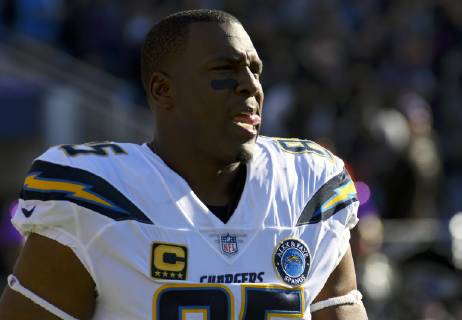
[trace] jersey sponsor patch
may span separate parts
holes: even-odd
[[[311,265],[311,256],[307,245],[300,239],[289,238],[280,242],[275,249],[273,256],[273,264],[277,274],[284,282],[292,286],[299,286],[305,282]]]
[[[170,243],[154,242],[152,246],[151,261],[151,275],[154,279],[169,280],[185,280],[187,277],[188,253],[187,247],[182,245]]]
[[[60,201],[69,201],[81,206],[92,210],[112,219],[119,221],[124,220],[135,220],[144,223],[153,224],[151,220],[135,205],[120,192],[108,182],[102,178],[90,172],[81,169],[40,160],[34,162],[25,180],[20,197],[25,200]]]
[[[354,184],[345,168],[341,173],[332,178],[321,187],[309,201],[303,210],[297,222],[297,226],[316,223],[322,220],[326,220],[339,211],[354,202],[358,201]]]

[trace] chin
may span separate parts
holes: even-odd
[[[252,159],[254,150],[254,145],[250,145],[246,144],[245,145],[241,145],[238,149],[231,150],[229,149],[225,152],[221,153],[221,156],[216,157],[218,153],[215,153],[215,157],[224,165],[229,165],[238,162],[242,163],[246,163],[250,161]]]

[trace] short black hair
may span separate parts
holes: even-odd
[[[156,71],[162,71],[163,66],[166,61],[167,57],[171,57],[178,53],[184,46],[187,42],[189,31],[189,25],[198,22],[214,22],[219,24],[226,23],[241,23],[236,17],[226,12],[213,9],[196,9],[194,10],[180,11],[164,18],[153,26],[147,35],[141,51],[141,75],[144,88],[148,91],[149,83],[152,73]]]

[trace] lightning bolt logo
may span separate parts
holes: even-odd
[[[120,209],[115,206],[103,198],[94,193],[90,192],[91,186],[74,182],[68,181],[39,178],[40,173],[31,173],[25,180],[24,187],[29,190],[43,192],[59,192],[66,193],[70,197],[77,199],[95,203],[104,206],[114,209]]]
[[[349,181],[348,183],[335,189],[334,190],[334,195],[325,202],[324,203],[321,207],[321,212],[324,212],[334,207],[338,204],[354,198],[356,197],[356,190],[354,185],[352,181]]]

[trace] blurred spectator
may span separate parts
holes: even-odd
[[[16,17],[15,30],[20,33],[36,38],[39,40],[52,43],[56,42],[61,31],[63,20],[64,7],[65,1],[63,0],[15,0],[15,9]]]
[[[10,30],[15,22],[16,16],[16,12],[14,2],[14,0],[4,0],[0,1],[0,38],[4,37],[7,35],[7,31]]]

